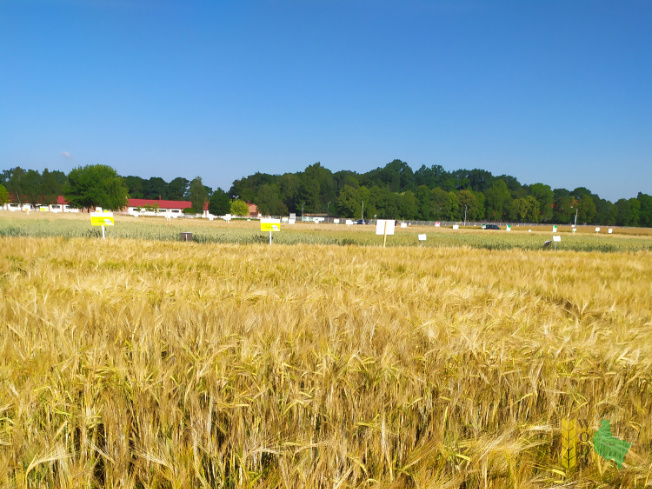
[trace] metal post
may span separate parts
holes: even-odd
[[[576,206],[576,213],[574,223],[575,227],[577,224],[578,209]]]
[[[362,202],[361,218],[363,221],[364,217],[364,201],[360,201]]]
[[[467,210],[467,206],[465,203],[465,209],[464,222],[464,226],[466,226],[466,222]]]
[[[269,231],[269,245],[272,245],[272,231]]]
[[[105,230],[104,225],[101,226],[102,230],[102,239],[105,239]]]

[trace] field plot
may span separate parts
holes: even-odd
[[[652,254],[648,251],[619,253],[400,247],[393,248],[310,245],[281,246],[190,243],[121,239],[0,237],[0,487],[175,487],[391,487],[476,488],[603,487],[642,488],[652,486]],[[585,469],[565,469],[560,462],[560,423],[564,418],[583,418],[594,431],[603,419],[610,420],[614,436],[632,443],[622,469],[592,453]]]
[[[166,222],[163,218],[139,218],[118,215],[115,226],[107,229],[107,237],[171,241],[178,240],[180,231],[192,231],[194,240],[201,243],[250,244],[268,243],[268,234],[260,231],[259,221],[234,221],[227,223],[221,220],[209,221],[205,219],[175,219]],[[552,240],[552,225],[544,227],[534,227],[529,233],[527,227],[514,227],[512,232],[498,231],[486,231],[469,227],[456,230],[431,226],[411,226],[405,229],[397,228],[396,235],[387,239],[387,246],[419,246],[418,234],[427,233],[426,247],[453,247],[466,246],[485,249],[504,250],[511,249],[540,250],[546,240]],[[0,236],[27,237],[47,237],[51,236],[101,238],[100,227],[91,227],[89,214],[43,216],[42,212],[28,216],[22,213],[4,213],[0,218]],[[274,234],[274,242],[278,244],[316,244],[378,246],[383,244],[383,237],[375,235],[375,225],[352,226],[327,224],[299,223],[291,225],[283,223],[282,232]],[[605,230],[597,236],[592,228],[578,228],[580,232],[576,235],[571,234],[571,227],[560,227],[558,235],[563,236],[558,248],[562,250],[617,252],[622,251],[652,250],[652,230],[643,228],[615,229],[615,234],[607,235]]]

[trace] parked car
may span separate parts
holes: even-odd
[[[363,225],[368,224],[368,221],[363,220],[365,219],[361,219],[356,221],[355,220],[355,224],[359,225]]]
[[[498,225],[492,224],[486,224],[484,227],[484,229],[491,230],[501,230],[501,229]]]

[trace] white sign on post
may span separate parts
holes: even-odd
[[[453,231],[454,230],[458,230],[459,229],[459,225],[456,224],[452,226]]]
[[[232,217],[231,214],[226,214],[223,218],[224,220],[228,222],[230,221]]]
[[[401,223],[401,228],[407,228],[407,223]]]
[[[426,234],[419,234],[418,237],[419,241],[426,241],[427,237]]]
[[[552,231],[553,233],[557,232],[557,226],[555,225],[553,225],[553,229]]]
[[[353,221],[351,220],[346,220],[345,224],[348,226],[349,226],[353,225]]]
[[[294,225],[296,222],[296,220],[294,219],[289,219],[288,223],[291,225]]]
[[[506,231],[511,231],[511,225],[508,224],[506,227]]]
[[[595,230],[596,233],[599,233],[600,231],[600,227],[596,227]]]
[[[386,220],[378,219],[376,225],[376,235],[394,235],[395,227],[395,220]]]
[[[395,225],[395,220],[385,220],[379,219],[381,220],[377,220],[376,227],[376,235],[384,235],[383,242],[383,247],[387,246],[386,245],[386,239],[388,235],[394,235]]]
[[[282,222],[289,222],[289,218],[287,217],[282,217]]]
[[[335,219],[333,220],[334,224],[339,224],[340,222],[340,220],[339,219]]]
[[[289,218],[291,220],[297,221],[296,220],[296,213],[290,213]]]
[[[561,242],[561,236],[557,235],[556,235],[554,236],[553,237],[553,241],[556,242]]]
[[[440,227],[440,222],[435,222],[435,227]]]
[[[612,234],[613,230],[614,229],[610,228],[608,230],[608,234]]]

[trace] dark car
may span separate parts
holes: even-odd
[[[367,224],[367,221],[363,220],[365,219],[360,219],[355,222],[355,224],[359,225],[363,225]]]
[[[498,225],[492,224],[486,224],[484,227],[484,229],[491,230],[501,230],[501,229]]]

